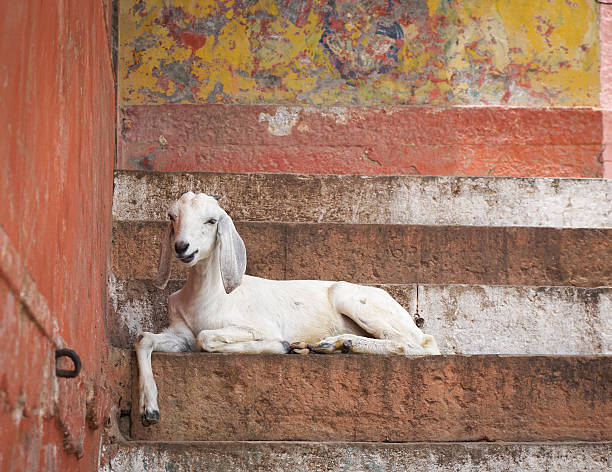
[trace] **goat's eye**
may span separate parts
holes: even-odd
[[[168,215],[169,219],[173,222],[175,221],[175,217],[170,213],[168,213]]]
[[[205,223],[210,224],[214,224],[218,221],[216,219],[212,218],[210,219]]]

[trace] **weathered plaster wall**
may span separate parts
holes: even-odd
[[[600,96],[600,6],[591,0],[562,1],[390,0],[243,0],[239,1],[153,0],[122,0],[120,12],[119,88],[121,105],[118,168],[149,170],[496,176],[600,177],[603,171]],[[525,128],[534,131],[530,140],[523,136]]]
[[[531,1],[421,0],[399,1],[389,0],[347,1],[343,0],[197,1],[123,0],[121,4],[121,95],[124,104],[171,103],[312,104],[316,105],[347,104],[491,105],[538,106],[593,106],[599,103],[599,50],[598,5],[591,0],[561,1]]]
[[[58,0],[54,2],[22,1],[0,1],[0,154],[2,161],[0,176],[0,306],[0,471],[41,471],[96,470],[102,425],[108,412],[109,388],[103,368],[107,353],[105,327],[110,240],[114,135],[114,86],[108,36],[109,1]],[[55,348],[72,347],[80,356],[84,367],[77,379],[55,378]]]

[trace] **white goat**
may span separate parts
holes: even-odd
[[[154,283],[158,288],[165,288],[169,278],[172,253],[190,270],[184,287],[170,296],[168,302],[169,328],[159,334],[144,332],[137,337],[136,349],[140,374],[140,411],[145,425],[157,422],[160,417],[157,400],[157,391],[151,367],[151,351],[172,352],[194,351],[248,353],[288,353],[292,342],[303,349],[307,342],[313,350],[332,352],[337,349],[358,353],[422,355],[439,353],[435,339],[421,331],[406,310],[382,289],[343,282],[316,281],[310,280],[275,281],[244,275],[246,267],[246,253],[244,244],[227,213],[219,206],[216,197],[188,192],[172,205],[168,214],[170,221],[161,249],[158,275]]]

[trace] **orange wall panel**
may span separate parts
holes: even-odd
[[[0,470],[93,470],[96,464],[101,432],[86,425],[87,397],[105,389],[101,370],[106,353],[105,315],[107,300],[106,284],[110,241],[115,105],[112,64],[109,47],[107,16],[102,0],[60,0],[53,2],[2,0],[0,4],[0,152],[3,167],[0,177],[0,277],[2,289],[0,335],[2,363],[0,369],[0,428]],[[82,358],[83,370],[77,379],[54,379],[54,351],[59,345],[73,348]],[[94,404],[105,404],[97,398]]]

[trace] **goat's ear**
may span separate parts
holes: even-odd
[[[169,221],[168,226],[160,246],[160,253],[158,273],[153,282],[154,286],[160,289],[164,289],[168,282],[170,276],[171,264],[172,250],[171,246],[174,234],[174,230],[173,223]]]
[[[218,221],[217,233],[217,237],[219,241],[220,270],[223,283],[226,293],[230,293],[242,283],[242,278],[246,269],[246,250],[243,241],[237,232],[231,219],[224,211]]]

